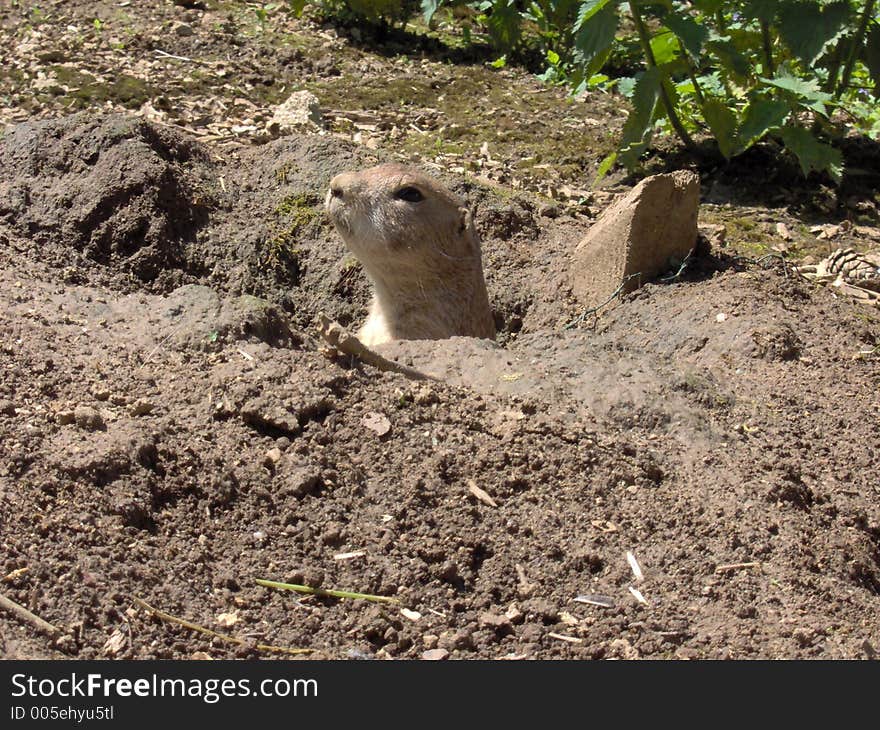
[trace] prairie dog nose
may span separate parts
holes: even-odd
[[[343,200],[355,193],[360,186],[352,174],[348,173],[340,173],[332,178],[330,182],[328,197]]]
[[[339,179],[341,176],[337,175],[331,180],[330,185],[329,191],[330,197],[337,198],[344,198],[344,192],[343,181]]]

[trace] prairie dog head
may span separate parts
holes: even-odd
[[[495,331],[483,274],[480,242],[469,210],[460,199],[428,176],[416,170],[397,164],[385,164],[358,172],[339,174],[331,180],[325,201],[328,214],[349,250],[358,258],[373,284],[373,301],[368,319],[357,334],[369,346],[397,339],[441,339],[458,335],[494,339]]]
[[[359,259],[373,279],[386,277],[396,271],[403,273],[445,270],[454,262],[479,261],[480,251],[478,238],[470,214],[463,201],[422,172],[397,164],[384,164],[360,172],[342,173],[331,180],[326,199],[326,208],[338,231],[353,254]]]

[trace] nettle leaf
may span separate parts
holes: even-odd
[[[745,4],[743,11],[746,17],[769,23],[773,22],[780,4],[779,0],[751,0]]]
[[[574,38],[576,60],[580,63],[590,66],[595,59],[602,56],[606,58],[614,41],[619,22],[619,17],[616,4],[607,2],[602,9],[591,15],[580,27]],[[593,71],[598,70],[592,67]]]
[[[709,30],[689,16],[675,12],[669,12],[663,18],[663,22],[681,41],[684,47],[693,58],[699,58],[702,52],[703,45],[709,37]]]
[[[790,107],[785,101],[774,99],[756,99],[747,106],[742,123],[739,130],[737,145],[740,151],[745,150],[761,139],[770,131],[781,126],[790,112]]]
[[[692,5],[705,14],[712,15],[716,13],[724,5],[724,0],[693,0]]]
[[[739,82],[743,82],[748,79],[752,71],[752,65],[746,56],[742,54],[733,42],[727,39],[720,39],[711,41],[707,44],[707,48],[711,51],[726,70]]]
[[[578,12],[576,23],[576,27],[579,28],[586,22],[596,14],[603,10],[612,0],[586,0],[581,5]]]
[[[880,24],[874,24],[868,34],[864,51],[864,62],[875,85],[874,93],[876,97],[880,97]]]
[[[794,96],[799,104],[805,108],[815,111],[827,117],[827,110],[824,104],[832,99],[831,95],[821,91],[818,81],[814,79],[802,79],[785,74],[781,74],[773,79],[761,77],[759,81],[783,90]]]
[[[670,63],[678,56],[679,50],[679,44],[676,35],[668,29],[661,29],[661,31],[650,40],[650,46],[657,65],[662,65]]]
[[[520,39],[522,30],[521,25],[521,17],[516,7],[515,0],[496,0],[492,5],[492,11],[487,20],[487,27],[490,35],[495,42],[497,47],[505,51],[509,51],[516,47]]]
[[[823,6],[817,1],[797,0],[793,2],[785,2],[780,6],[778,16],[778,31],[781,38],[796,57],[809,65],[815,61],[828,43],[838,37],[850,17],[850,0],[840,0]]]
[[[706,99],[702,107],[703,115],[718,143],[720,151],[725,158],[730,159],[736,152],[737,130],[737,117],[727,102],[717,98]]]
[[[626,121],[623,128],[618,160],[629,169],[633,169],[636,165],[640,156],[645,150],[648,144],[660,93],[663,74],[659,68],[653,66],[640,76],[636,82],[631,99],[633,108]]]
[[[439,8],[443,0],[421,0],[421,8],[424,20],[429,25],[434,15]]]
[[[307,4],[308,0],[290,0],[289,5],[290,10],[294,16],[294,17],[299,18],[301,17],[305,8]]]
[[[785,145],[797,157],[804,176],[808,175],[810,171],[826,171],[837,184],[841,183],[844,169],[842,153],[837,149],[816,139],[810,131],[802,127],[792,126],[786,126],[779,131]]]

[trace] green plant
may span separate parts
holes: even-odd
[[[618,151],[604,160],[598,173],[601,178],[616,161],[634,169],[657,131],[675,134],[687,148],[695,149],[694,134],[710,134],[726,159],[771,136],[796,156],[804,173],[820,170],[839,182],[843,173],[842,155],[832,142],[842,120],[876,137],[880,121],[875,100],[880,97],[880,22],[876,0],[548,0],[481,0],[465,4],[479,12],[476,20],[485,27],[492,45],[501,55],[495,65],[502,65],[526,47],[536,48],[548,64],[541,78],[553,83],[568,82],[576,93],[593,86],[615,87],[631,101],[632,109],[623,130]],[[624,57],[628,66],[642,66],[636,75],[614,78],[600,72],[612,54]],[[462,3],[458,0],[421,0],[424,17],[429,23],[440,7]]]

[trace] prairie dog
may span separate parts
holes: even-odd
[[[361,263],[373,285],[373,300],[368,318],[357,334],[367,347],[398,339],[443,339],[457,335],[494,339],[495,330],[482,269],[480,240],[474,227],[471,214],[462,201],[436,181],[419,171],[397,164],[385,164],[362,171],[339,174],[331,180],[325,203],[329,215],[348,248]]]

